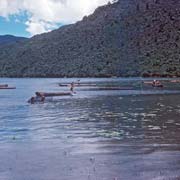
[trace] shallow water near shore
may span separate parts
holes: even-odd
[[[51,179],[56,180],[60,179],[65,180],[76,179],[80,180],[89,179],[103,179],[107,180],[128,179],[180,179],[180,144],[179,140],[180,136],[180,83],[170,83],[167,79],[163,79],[164,88],[154,88],[148,85],[142,84],[143,78],[111,78],[107,79],[103,78],[83,78],[80,82],[97,84],[95,91],[92,87],[75,87],[76,95],[67,97],[57,97],[46,101],[42,104],[35,104],[31,105],[26,102],[37,91],[50,92],[69,91],[69,87],[59,87],[57,83],[68,83],[79,80],[77,78],[71,79],[66,78],[62,79],[11,79],[1,78],[0,84],[8,84],[11,86],[16,86],[17,90],[0,90],[0,158],[1,162],[0,167],[0,179],[6,180],[13,179],[38,179],[47,180]],[[132,90],[107,90],[99,91],[97,87],[113,87],[132,87]]]

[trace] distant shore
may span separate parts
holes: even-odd
[[[46,75],[32,76],[0,76],[0,78],[180,78],[180,73],[179,75],[175,75],[161,74],[163,75],[159,74],[144,74],[141,76],[114,76],[110,75],[96,76],[58,76],[50,75],[44,76]]]

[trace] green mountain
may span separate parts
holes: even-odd
[[[93,14],[83,19],[75,24],[64,26],[54,31],[47,33],[35,36],[23,42],[12,44],[0,49],[0,76],[19,77],[77,77],[128,76],[180,76],[180,23],[179,19],[180,15],[180,1],[176,0],[119,0],[118,2],[97,8]]]

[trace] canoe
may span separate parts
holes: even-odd
[[[153,85],[151,86],[161,88],[165,87],[161,84],[159,85]]]
[[[74,86],[81,87],[89,86],[87,87],[92,86],[96,86],[96,84],[85,84],[81,83],[83,84],[74,83]],[[67,87],[71,86],[71,84],[59,84],[60,87]]]
[[[61,96],[71,96],[74,94],[70,92],[62,92],[54,93],[40,92],[36,92],[36,94],[35,92],[36,96],[41,97],[48,97]]]
[[[150,82],[146,81],[148,82],[143,82],[144,84],[148,84],[153,86],[154,87],[162,88],[165,87],[161,84],[156,84],[158,85],[153,84],[153,82]]]
[[[153,82],[151,81],[146,81],[142,83],[146,84],[153,84]]]
[[[8,87],[8,84],[2,84],[1,83],[0,88],[7,87]]]
[[[0,90],[9,89],[16,89],[16,87],[9,87],[8,84],[0,84]]]
[[[5,89],[9,90],[12,89],[16,89],[16,87],[0,87],[0,90],[7,90]]]
[[[169,82],[176,83],[180,83],[180,80],[172,80]]]

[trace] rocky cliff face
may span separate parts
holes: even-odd
[[[92,76],[140,76],[159,75],[163,76],[172,75],[180,76],[180,17],[180,1],[176,0],[119,0],[117,3],[106,5],[95,10],[94,14],[83,18],[83,20],[75,24],[62,27],[52,32],[36,36],[28,40],[17,45],[10,45],[0,49],[0,76],[27,76],[32,77],[36,76],[45,77],[59,77],[68,76],[66,77],[79,76],[83,77]]]

